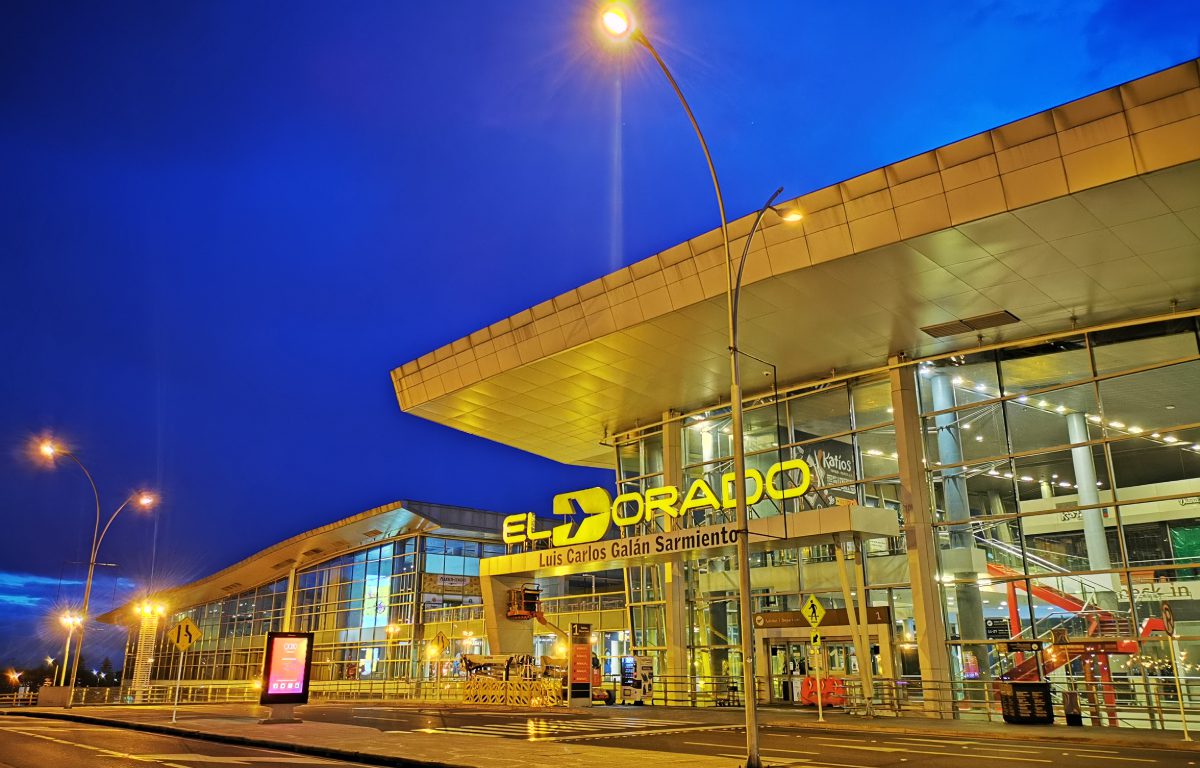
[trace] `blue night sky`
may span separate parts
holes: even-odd
[[[554,492],[610,481],[610,473],[567,467],[403,415],[390,385],[390,369],[476,329],[718,225],[702,156],[673,95],[642,50],[620,58],[590,37],[590,2],[151,2],[77,3],[7,0],[0,9],[0,455],[0,664],[59,654],[62,636],[46,617],[82,592],[81,561],[91,534],[91,496],[82,475],[70,464],[48,472],[26,458],[26,441],[45,430],[68,442],[94,473],[110,509],[135,487],[151,486],[164,497],[155,518],[124,517],[104,545],[95,611],[145,587],[153,571],[157,585],[201,577],[288,536],[392,500],[421,499],[508,511],[545,510]],[[732,218],[752,210],[780,183],[790,197],[1199,55],[1200,4],[1175,1],[826,3],[661,0],[644,3],[649,32],[687,91],[716,156]],[[109,632],[91,653],[119,653],[121,639]]]

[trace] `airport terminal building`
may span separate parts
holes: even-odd
[[[680,691],[715,690],[742,672],[741,631],[753,623],[760,700],[789,701],[818,654],[827,673],[853,680],[957,684],[1004,679],[1075,679],[1104,686],[1105,702],[1171,666],[1162,631],[1166,604],[1185,652],[1200,638],[1200,63],[1191,61],[798,197],[799,224],[766,217],[749,253],[740,309],[754,616],[740,617],[728,495],[732,468],[725,259],[720,230],[710,231],[400,365],[392,376],[403,411],[563,462],[615,469],[614,487],[550,499],[537,516],[505,516],[403,505],[311,535],[283,556],[264,553],[232,575],[178,588],[169,604],[219,616],[211,679],[253,676],[266,624],[317,631],[317,668],[331,686],[455,672],[428,664],[427,645],[509,653],[547,650],[556,639],[507,611],[509,592],[527,581],[544,584],[548,616],[594,624],[594,643],[607,668],[624,653],[653,656],[659,676]],[[828,610],[819,651],[798,611],[811,595]],[[732,253],[740,253],[753,219],[731,221]]]

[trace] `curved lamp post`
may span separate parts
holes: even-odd
[[[90,597],[95,569],[100,545],[117,516],[133,502],[144,509],[152,507],[156,500],[152,494],[142,491],[134,492],[112,513],[101,528],[101,501],[96,485],[90,472],[73,453],[49,440],[44,440],[38,447],[39,452],[48,460],[52,460],[59,456],[65,456],[73,460],[85,475],[93,492],[95,503],[95,522],[92,545],[90,551],[84,597],[81,613],[75,619],[79,634],[69,672],[69,681],[65,683],[69,687],[66,708],[71,708],[76,677],[89,613]],[[64,674],[67,667],[64,662]]]
[[[60,624],[66,628],[67,632],[64,644],[64,654],[60,665],[61,679],[60,685],[66,685],[67,666],[70,654],[70,643],[75,629],[81,624],[82,620],[80,616],[71,614],[68,611],[59,617]]]
[[[632,40],[645,48],[659,66],[675,93],[689,120],[700,143],[712,181],[719,213],[726,268],[727,318],[729,348],[731,417],[735,486],[734,490],[737,534],[737,562],[739,574],[739,629],[742,658],[746,730],[746,768],[761,768],[759,741],[755,673],[755,658],[747,534],[748,530],[742,399],[739,362],[737,305],[742,272],[754,232],[762,218],[782,189],[776,191],[761,210],[749,235],[735,281],[724,201],[715,166],[706,141],[692,110],[671,72],[648,38],[637,25],[635,17],[627,7],[616,3],[604,9],[600,16],[600,26],[613,41],[622,42]],[[780,214],[787,220],[792,219],[793,213]]]

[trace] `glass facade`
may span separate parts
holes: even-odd
[[[936,562],[921,566],[934,569],[952,680],[1080,676],[1113,684],[1162,668],[1168,653],[1160,629],[1163,600],[1172,602],[1187,649],[1200,615],[1200,492],[1200,353],[1194,316],[1101,329],[898,365],[883,374],[832,381],[760,397],[745,404],[746,465],[761,472],[783,459],[803,458],[812,469],[812,485],[804,497],[781,502],[765,499],[749,508],[751,518],[853,503],[902,511],[897,422],[905,418],[919,434],[919,455],[910,457],[929,493]],[[621,490],[643,490],[667,483],[685,487],[700,477],[719,489],[733,471],[730,411],[724,408],[665,418],[664,424],[620,437],[616,449]],[[872,629],[872,670],[886,677],[920,677],[915,641],[923,630],[913,616],[913,564],[903,535],[861,543],[863,557],[852,560],[851,586],[861,578],[869,606],[887,617],[886,629]],[[686,559],[687,651],[691,676],[740,675],[737,563],[731,556]],[[830,545],[779,549],[751,555],[754,612],[796,611],[808,594],[815,594],[827,608],[845,608]],[[630,571],[631,623],[638,648],[662,653],[664,566],[647,566]],[[766,676],[803,668],[809,659],[800,628],[786,641],[766,640]],[[1100,653],[1062,653],[1039,664],[1032,653],[1008,653],[1003,642],[1053,639],[1092,647]],[[826,664],[847,674],[859,665],[851,644],[832,643]],[[695,527],[732,521],[732,509],[699,511],[677,523]],[[916,412],[904,413],[899,384],[912,387]],[[675,432],[680,450],[666,450]]]

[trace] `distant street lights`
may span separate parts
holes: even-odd
[[[74,688],[89,613],[90,599],[94,573],[100,545],[115,519],[124,509],[132,503],[144,509],[150,509],[156,502],[156,497],[145,491],[138,491],[132,494],[108,517],[107,522],[101,528],[101,502],[99,493],[91,474],[79,459],[72,452],[50,440],[42,440],[38,446],[38,452],[50,462],[62,455],[73,460],[85,475],[92,489],[95,501],[95,524],[88,564],[88,570],[82,607],[77,624],[79,635],[76,645],[75,656],[70,667],[66,708],[71,708]],[[64,660],[64,674],[67,667]],[[70,639],[70,630],[68,636],[68,644]]]
[[[82,617],[66,612],[59,617],[60,624],[66,628],[67,632],[64,644],[64,650],[62,662],[60,666],[61,674],[61,682],[57,682],[58,685],[66,685],[67,666],[70,654],[70,642],[74,631],[82,622]]]

